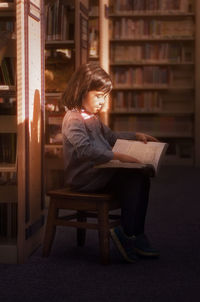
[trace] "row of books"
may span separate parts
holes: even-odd
[[[190,43],[177,43],[171,42],[173,43],[146,43],[138,45],[113,45],[110,52],[110,58],[112,63],[128,62],[135,63],[139,63],[158,62],[162,63],[163,62],[184,63],[188,63],[193,62],[194,58],[194,51]]]
[[[16,113],[16,98],[14,98],[16,97],[0,96],[0,115],[15,115]]]
[[[15,66],[15,58],[11,57],[5,57],[2,61],[0,67],[0,85],[15,85]]]
[[[15,163],[16,161],[16,142],[17,138],[16,137],[16,133],[0,133],[0,163]]]
[[[70,1],[68,1],[56,0],[45,6],[45,10],[46,30],[46,40],[73,40],[74,38],[74,7],[72,6]]]
[[[193,113],[194,109],[193,104],[190,100],[194,98],[190,91],[182,93],[174,91],[175,92],[142,91],[144,92],[132,91],[114,91],[112,98],[112,108],[113,112],[117,113],[142,112],[152,112],[165,113],[169,112],[176,113]]]
[[[116,116],[113,120],[113,129],[116,131],[138,131],[158,136],[176,136],[174,137],[183,136],[193,136],[193,123],[190,117],[163,116],[165,117],[140,116],[142,117],[132,116],[128,117],[124,116],[125,117],[120,117]]]
[[[153,66],[131,67],[126,68],[122,66],[118,67],[114,67],[111,73],[114,85],[118,86],[129,87],[131,86],[140,87],[147,85],[165,87],[171,86],[176,87],[194,88],[193,68],[189,66],[184,66],[184,65],[179,68],[169,68],[169,66]]]
[[[178,21],[173,19],[171,20],[147,19],[140,19],[124,18],[113,20],[110,26],[110,39],[134,39],[139,38],[139,39],[152,37],[157,38],[184,38],[188,37],[190,38],[194,36],[194,20],[189,17]]]
[[[112,104],[112,108],[114,112],[161,112],[162,108],[162,104],[160,96],[158,92],[139,92],[135,93],[131,92],[127,92],[117,91],[114,96],[113,99]]]
[[[110,6],[111,12],[115,12],[128,11],[132,10],[135,11],[149,11],[154,10],[152,11],[159,10],[179,10],[185,12],[189,12],[193,11],[194,7],[194,1],[192,0],[115,0],[117,1],[112,0]]]
[[[0,172],[0,185],[16,185],[17,183],[17,176],[16,172]]]
[[[162,84],[167,85],[169,82],[169,69],[168,67],[152,66],[145,66],[143,67],[131,67],[127,68],[123,67],[115,67],[112,72],[111,72],[114,85],[120,85],[128,86],[132,85],[139,86],[147,84],[151,84],[151,85],[155,84],[162,85]]]
[[[0,239],[7,239],[7,240],[16,238],[17,234],[17,204],[15,203],[0,203]]]

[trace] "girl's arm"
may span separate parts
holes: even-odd
[[[101,122],[102,131],[104,136],[111,146],[115,146],[114,145],[117,139],[123,139],[132,140],[136,140],[136,133],[132,132],[124,131],[117,132],[113,131],[107,126]]]
[[[78,159],[84,160],[88,160],[96,164],[104,163],[108,161],[112,160],[114,155],[111,148],[109,149],[105,147],[106,148],[100,148],[93,143],[90,139],[87,131],[83,121],[79,118],[78,117],[74,117],[74,118],[63,123],[62,131],[64,139],[67,139],[71,144],[72,145]]]
[[[117,139],[121,139],[134,140],[142,141],[145,143],[147,143],[147,141],[153,141],[158,142],[158,140],[156,138],[144,133],[138,132],[130,132],[126,131],[116,132],[113,131],[108,127],[102,123],[102,131],[104,135],[104,136],[110,144],[113,147]]]

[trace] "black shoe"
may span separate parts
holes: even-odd
[[[123,257],[127,262],[133,263],[138,259],[134,249],[135,236],[129,237],[125,235],[121,227],[116,227],[110,230],[111,236],[116,246]]]
[[[159,251],[156,249],[151,247],[150,243],[146,235],[145,234],[141,234],[136,237],[134,245],[134,250],[137,255],[144,257],[152,257],[158,258],[160,255]]]

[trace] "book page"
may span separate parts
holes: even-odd
[[[166,145],[165,143],[155,142],[147,142],[146,144],[142,142],[125,140],[118,139],[115,144],[113,148],[113,152],[117,152],[129,155],[134,157],[139,160],[143,164],[152,164],[154,167],[156,171],[157,169],[158,163],[161,155]]]

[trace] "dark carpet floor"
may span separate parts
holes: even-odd
[[[14,265],[0,264],[0,302],[17,301],[37,302],[41,301],[70,302],[82,301],[93,302],[121,301],[150,302],[167,302],[200,301],[200,192],[200,169],[188,167],[163,167],[157,178],[153,179],[148,214],[146,224],[146,232],[149,236],[153,245],[160,249],[161,257],[157,260],[140,260],[135,264],[125,264],[111,242],[111,264],[107,267],[99,264],[98,251],[98,237],[96,231],[88,231],[85,248],[76,247],[76,235],[74,229],[58,228],[55,242],[50,257],[46,259],[41,257],[41,248],[36,251],[24,265]]]

